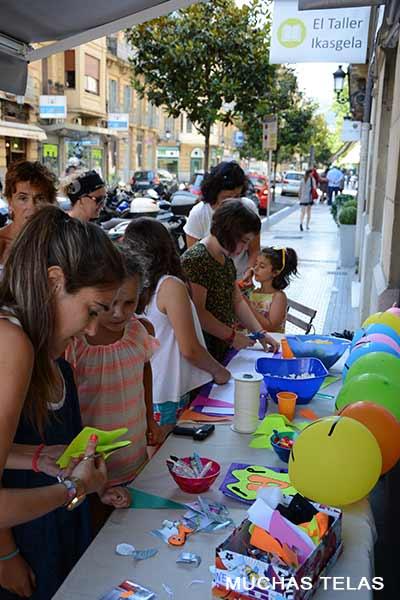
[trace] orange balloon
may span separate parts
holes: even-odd
[[[366,426],[374,436],[380,448],[382,456],[382,474],[390,470],[397,462],[400,458],[400,423],[388,410],[381,406],[370,402],[360,401],[353,404],[345,406],[339,414],[357,420]]]

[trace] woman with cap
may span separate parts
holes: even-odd
[[[98,218],[99,215],[106,198],[106,193],[105,184],[101,177],[95,170],[91,170],[75,175],[71,181],[66,185],[65,189],[66,193],[70,200],[72,206],[69,212],[70,216],[85,222]]]

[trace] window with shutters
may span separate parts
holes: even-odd
[[[124,91],[123,112],[128,113],[132,112],[131,111],[132,101],[132,90],[130,86],[126,85],[125,84]]]
[[[100,91],[100,60],[88,54],[85,54],[85,91],[94,94],[99,95]]]
[[[109,79],[109,89],[108,108],[109,112],[113,113],[118,112],[118,97],[117,80],[111,79]]]
[[[64,59],[65,81],[65,86],[71,89],[75,89],[76,85],[76,79],[75,56],[75,50],[68,50],[64,52]]]

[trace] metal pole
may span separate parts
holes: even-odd
[[[268,157],[268,174],[269,182],[271,181],[272,167],[272,150],[269,150]],[[267,208],[267,218],[269,221],[270,213],[270,206],[271,200],[270,193],[269,193],[268,197]],[[271,187],[271,184],[270,183],[268,188],[270,192]]]

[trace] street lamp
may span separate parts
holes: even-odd
[[[334,91],[336,94],[338,103],[343,104],[347,103],[349,98],[342,98],[342,94],[346,77],[348,74],[342,69],[342,65],[339,65],[338,69],[333,73],[334,83]]]

